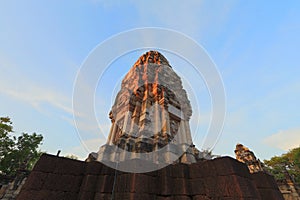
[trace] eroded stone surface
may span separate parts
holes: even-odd
[[[112,123],[108,139],[106,145],[102,146],[98,152],[98,161],[104,161],[121,162],[127,160],[139,159],[144,156],[142,159],[156,163],[173,163],[175,156],[178,162],[189,163],[196,162],[199,152],[192,144],[192,139],[190,131],[189,122],[192,113],[192,109],[186,92],[183,88],[181,79],[173,70],[166,58],[157,51],[149,51],[139,58],[126,75],[122,81],[121,88],[117,95],[113,106],[109,115]],[[167,148],[156,154],[148,154],[162,149]],[[117,155],[118,148],[124,151]],[[139,153],[146,153],[142,155]]]
[[[253,173],[263,171],[262,165],[259,159],[257,159],[253,152],[248,149],[248,148],[241,144],[237,144],[236,147],[235,151],[234,151],[236,155],[236,159],[239,161],[244,163],[248,166],[250,173]]]
[[[188,164],[178,163],[150,173],[126,173],[121,171],[117,171],[99,162],[82,162],[60,157],[44,154],[34,168],[16,200],[39,200],[43,199],[52,200],[88,200],[115,199],[130,199],[134,200],[145,199],[183,199],[226,199],[279,200],[284,200],[272,176],[262,172],[250,174],[246,165],[229,157],[222,157],[211,160],[197,161],[196,163]],[[45,163],[52,163],[56,163],[54,170],[48,170]],[[73,171],[73,168],[82,169]]]

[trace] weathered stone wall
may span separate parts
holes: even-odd
[[[26,177],[24,177],[18,185],[14,185],[16,184],[15,180],[10,183],[6,185],[2,185],[1,189],[0,190],[0,199],[3,200],[15,200],[17,196],[20,192],[22,187],[25,183],[26,181]]]
[[[283,195],[284,199],[287,200],[300,200],[300,195],[299,191],[297,187],[293,182],[288,179],[286,179],[277,183],[280,190]]]
[[[44,154],[34,168],[17,198],[19,200],[79,200],[86,200],[111,199],[112,195],[116,199],[177,199],[201,200],[216,199],[224,199],[229,200],[233,199],[282,200],[283,198],[272,176],[266,174],[262,172],[250,174],[245,164],[241,163],[236,160],[229,157],[218,158],[213,160],[199,161],[190,165],[178,163],[153,172],[136,174],[120,172],[106,166],[99,162],[83,162]]]
[[[27,178],[29,174],[29,171],[26,170],[18,171],[18,172],[16,177],[0,176],[0,199],[3,200],[15,200],[17,196],[21,190],[22,186],[24,185]]]
[[[235,149],[236,159],[241,162],[244,163],[248,166],[250,173],[255,173],[264,171],[262,164],[259,159],[258,160],[252,151],[251,151],[246,147],[241,144],[237,144]],[[288,173],[286,173],[285,179],[282,181],[277,182],[279,189],[283,196],[285,200],[300,200],[299,193],[297,190],[297,187],[292,179]]]

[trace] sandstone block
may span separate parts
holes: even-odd
[[[47,178],[48,174],[49,173],[45,173],[38,171],[34,171],[30,173],[30,178],[28,178],[23,187],[24,189],[29,190],[41,190]]]
[[[44,154],[43,154],[38,161],[34,167],[33,171],[38,171],[50,173],[54,172],[56,165],[56,163],[61,159],[57,159],[57,157],[52,155]]]
[[[249,170],[248,169],[246,165],[232,158],[228,157],[220,157],[222,158],[217,158],[213,160],[212,161],[215,167],[215,169],[218,175],[232,175],[245,176],[246,178],[250,178]]]

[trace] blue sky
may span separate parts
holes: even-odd
[[[176,30],[192,38],[204,47],[217,66],[223,80],[226,92],[227,104],[226,119],[222,135],[213,152],[220,155],[233,155],[235,144],[240,142],[251,148],[259,158],[266,159],[285,152],[289,149],[300,145],[300,79],[299,47],[300,43],[300,6],[298,1],[275,2],[265,1],[188,1],[184,4],[180,1],[103,1],[99,0],[75,1],[0,1],[0,115],[11,117],[16,132],[37,132],[45,135],[42,150],[55,154],[59,148],[63,155],[74,154],[83,158],[91,151],[97,151],[106,138],[99,134],[91,134],[96,131],[87,124],[80,127],[89,137],[83,138],[87,150],[83,147],[73,122],[72,99],[73,85],[78,71],[84,60],[97,45],[112,36],[126,30],[144,27],[158,27]],[[108,133],[109,127],[108,112],[115,94],[120,80],[143,51],[138,51],[122,57],[112,64],[101,81],[104,86],[96,89],[96,112],[102,131]],[[209,112],[209,94],[197,90],[195,95],[200,97],[200,107],[205,117]],[[165,54],[176,72],[180,73],[182,61],[167,53]],[[203,118],[202,125],[196,134],[202,135],[207,121]],[[192,88],[197,88],[199,83],[191,82]],[[201,136],[195,143],[201,146]]]

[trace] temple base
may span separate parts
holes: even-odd
[[[50,200],[84,200],[91,199],[95,200],[106,199],[139,199],[147,200],[158,199],[254,199],[259,200],[263,199],[284,200],[273,177],[263,172],[250,174],[246,165],[235,160],[229,157],[224,157],[203,161],[198,161],[189,165],[179,163],[171,165],[159,170],[147,173],[126,173],[110,168],[99,162],[85,162],[44,154],[37,163],[31,173],[16,200],[26,200],[30,199],[35,200],[45,199]]]

